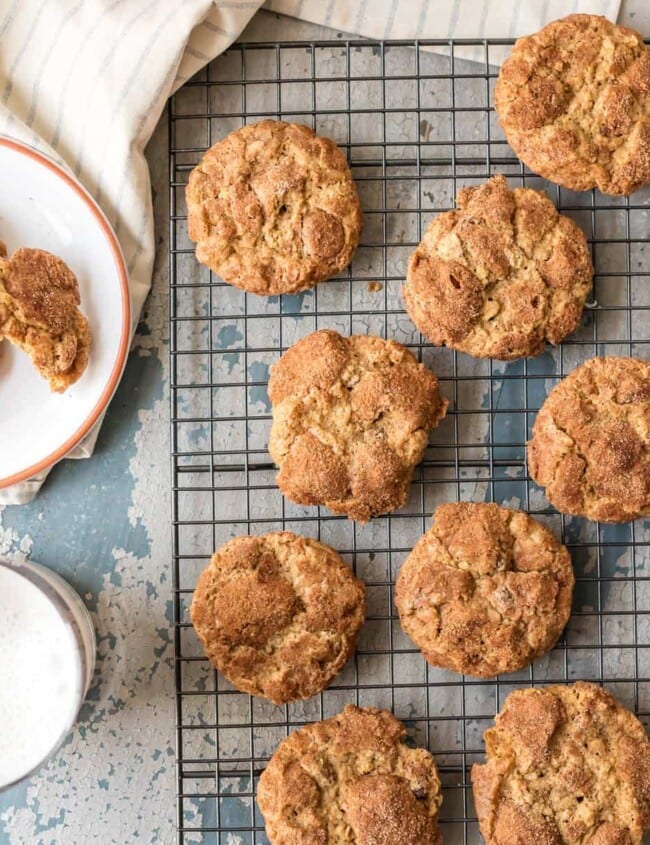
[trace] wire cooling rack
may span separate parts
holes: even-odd
[[[340,41],[237,44],[174,95],[170,107],[171,366],[174,584],[179,842],[239,845],[267,842],[254,798],[257,780],[278,742],[297,726],[336,714],[348,702],[389,708],[407,724],[410,739],[434,752],[444,784],[442,828],[446,843],[480,842],[469,781],[470,764],[483,757],[482,735],[513,687],[588,679],[603,683],[646,721],[650,713],[650,521],[612,527],[557,515],[527,475],[524,447],[537,411],[552,386],[582,361],[598,353],[647,356],[650,339],[650,190],[639,191],[628,199],[567,191],[542,181],[524,169],[507,146],[492,108],[495,53],[509,42],[378,42]],[[561,211],[574,218],[588,235],[597,271],[593,299],[576,334],[538,358],[506,364],[476,359],[425,344],[403,310],[400,292],[409,255],[432,216],[452,207],[459,187],[482,182],[497,171],[507,174],[510,184],[544,188]],[[449,416],[432,435],[426,458],[416,471],[407,507],[362,526],[319,509],[294,506],[278,493],[267,445],[271,417],[266,388],[270,365],[299,338],[323,326],[345,333],[374,333],[403,342],[440,377],[442,392],[451,400]],[[448,500],[494,501],[530,510],[562,537],[571,550],[577,578],[572,618],[558,647],[526,670],[491,681],[479,681],[429,667],[400,630],[393,603],[393,582],[403,560],[428,523],[435,505]],[[348,271],[305,294],[265,299],[229,287],[196,262],[187,234],[184,185],[205,149],[234,129],[265,117],[301,122],[335,139],[347,154],[362,200],[365,222],[361,244]],[[369,613],[355,656],[327,690],[309,701],[278,707],[236,692],[206,661],[189,622],[188,609],[198,576],[214,549],[233,535],[283,529],[306,533],[338,548],[367,584]],[[468,52],[482,62],[466,62]]]

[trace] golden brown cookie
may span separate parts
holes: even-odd
[[[491,677],[500,673],[516,671],[553,647],[569,619],[574,579],[569,552],[545,527],[525,513],[486,503],[451,503],[438,506],[434,514],[434,524],[420,539],[404,563],[397,578],[395,600],[402,627],[432,665],[480,677]]]
[[[49,381],[52,392],[63,392],[80,378],[87,367],[91,337],[87,320],[79,310],[80,298],[77,280],[71,270],[60,258],[44,250],[20,248],[7,259],[4,244],[0,244],[0,340],[4,337],[27,353],[40,374]]]
[[[528,466],[532,479],[544,489],[548,499],[559,511],[605,522],[623,522],[650,515],[650,362],[631,358],[605,357],[591,359],[576,369],[553,389],[539,411],[528,446]]]
[[[437,378],[415,359],[406,348],[397,343],[370,336],[344,337],[334,331],[320,330],[302,339],[286,352],[272,369],[268,391],[273,407],[273,421],[269,445],[271,456],[280,468],[276,481],[285,496],[299,504],[322,505],[362,522],[405,505],[414,466],[421,461],[428,441],[428,434],[446,414],[447,401],[440,397]]]
[[[502,66],[495,90],[495,106],[508,142],[518,157],[536,173],[573,190],[586,190],[596,187],[606,194],[626,195],[650,181],[650,54],[640,34],[626,27],[614,25],[603,17],[577,13],[549,24],[540,31],[517,41],[510,56]]]
[[[256,537],[238,536],[217,551],[199,579],[190,610],[191,620],[211,662],[241,691],[267,698],[277,704],[310,697],[323,689],[342,667],[354,650],[357,634],[365,617],[365,588],[333,549],[317,541],[287,532],[277,532]]]
[[[233,132],[210,148],[190,176],[186,194],[187,201],[189,236],[196,244],[196,258],[234,286],[259,295],[274,295],[305,290],[336,274],[349,264],[358,244],[362,222],[361,206],[346,158],[333,141],[316,135],[309,127],[278,121],[264,120]]]
[[[404,744],[405,728],[393,715],[385,710],[347,706],[338,716],[298,729],[280,744],[260,779],[257,798],[271,845],[341,845],[346,842],[361,845],[439,845],[442,841],[438,825],[438,811],[442,801],[440,782],[433,757],[424,748],[410,748]]]
[[[504,175],[497,175],[481,186],[461,189],[457,199],[458,208],[435,217],[410,261],[403,296],[407,311],[418,329],[434,344],[451,347],[476,357],[490,357],[506,360],[541,354],[547,341],[557,344],[578,327],[584,305],[592,284],[593,269],[584,233],[572,220],[560,215],[544,193],[526,188],[509,189]]]
[[[495,723],[484,735],[488,763],[472,767],[473,792],[481,832],[488,845],[641,845],[644,832],[650,828],[650,746],[643,726],[633,714],[625,709],[606,691],[591,683],[578,682],[572,685],[516,690],[509,695]]]

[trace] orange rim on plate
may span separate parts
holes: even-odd
[[[29,157],[48,168],[66,183],[85,203],[101,228],[108,242],[114,258],[120,281],[122,306],[122,328],[117,357],[108,382],[95,406],[79,429],[48,457],[25,469],[6,478],[0,478],[0,489],[8,487],[32,477],[51,467],[59,461],[85,437],[97,422],[114,394],[125,366],[129,345],[131,314],[131,305],[128,275],[120,246],[114,233],[102,210],[83,186],[47,156],[30,147],[9,138],[0,137],[0,146],[7,147]]]

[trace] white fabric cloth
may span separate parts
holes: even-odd
[[[102,206],[120,241],[128,267],[134,307],[134,329],[150,285],[154,251],[153,221],[149,175],[143,151],[170,94],[238,37],[263,0],[0,0],[0,133],[22,140],[49,154],[73,172]],[[621,0],[521,0],[510,5],[491,0],[313,0],[267,0],[267,9],[371,38],[511,37],[534,31],[548,21],[572,11],[590,11],[616,20]],[[23,503],[34,497],[48,473],[0,492],[0,504]],[[93,453],[98,427],[67,457],[84,459]]]

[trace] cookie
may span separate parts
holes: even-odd
[[[624,522],[650,515],[650,363],[639,359],[620,357],[592,358],[573,371],[553,389],[541,407],[532,430],[527,453],[530,475],[535,482],[545,488],[546,498],[561,512],[604,522]]]
[[[323,689],[343,666],[354,650],[357,634],[365,617],[365,588],[333,549],[317,541],[287,532],[277,532],[256,537],[242,536],[234,538],[217,551],[200,577],[190,610],[191,620],[209,659],[238,690],[269,699],[277,704],[311,697]]]
[[[447,401],[441,398],[436,377],[415,359],[406,348],[397,343],[370,336],[344,337],[332,330],[320,330],[302,339],[283,355],[271,371],[268,391],[273,407],[273,421],[269,445],[270,454],[279,468],[277,482],[283,494],[296,503],[310,505],[324,505],[334,512],[347,514],[351,519],[365,522],[374,516],[391,511],[405,504],[414,467],[421,461],[428,441],[428,433],[445,416]]]
[[[27,353],[41,376],[47,379],[53,392],[62,393],[81,377],[87,366],[91,339],[88,322],[79,309],[80,299],[78,283],[74,274],[60,258],[44,250],[20,248],[8,259],[3,244],[0,250],[0,339],[5,338]]]
[[[395,600],[402,627],[432,665],[479,677],[491,677],[500,673],[516,671],[553,647],[569,619],[574,579],[569,552],[545,527],[525,513],[486,503],[453,503],[440,505],[434,513],[434,524],[420,539],[404,563],[397,578]]]
[[[210,148],[190,176],[186,192],[189,236],[196,244],[196,258],[234,286],[259,295],[274,295],[305,290],[338,273],[349,264],[358,244],[362,223],[360,201],[345,156],[332,140],[316,135],[309,127],[278,121],[264,120],[233,132]]]
[[[442,841],[438,825],[438,811],[442,801],[440,781],[433,757],[425,749],[408,747],[404,742],[405,727],[390,713],[385,710],[347,706],[338,716],[299,729],[281,742],[260,779],[257,798],[271,845],[338,845],[343,842],[361,845],[439,845]]]
[[[627,195],[650,181],[650,54],[639,32],[610,23],[605,17],[577,14],[551,23],[535,34],[518,40],[510,56],[502,66],[495,88],[495,106],[507,140],[518,157],[536,173],[573,190],[582,191],[597,188],[605,194]]]
[[[516,690],[507,697],[503,709],[485,735],[487,763],[472,766],[472,780],[475,804],[481,832],[488,845],[641,845],[644,832],[650,828],[650,744],[639,720],[619,704],[611,694],[592,683],[578,682],[572,685]]]
[[[541,354],[546,342],[557,344],[577,328],[592,283],[593,269],[585,236],[577,224],[559,213],[544,193],[526,188],[509,189],[504,175],[497,175],[481,186],[461,189],[457,198],[458,208],[439,215],[431,223],[410,261],[403,296],[407,311],[420,332],[436,345],[447,346],[474,356],[508,360]]]

